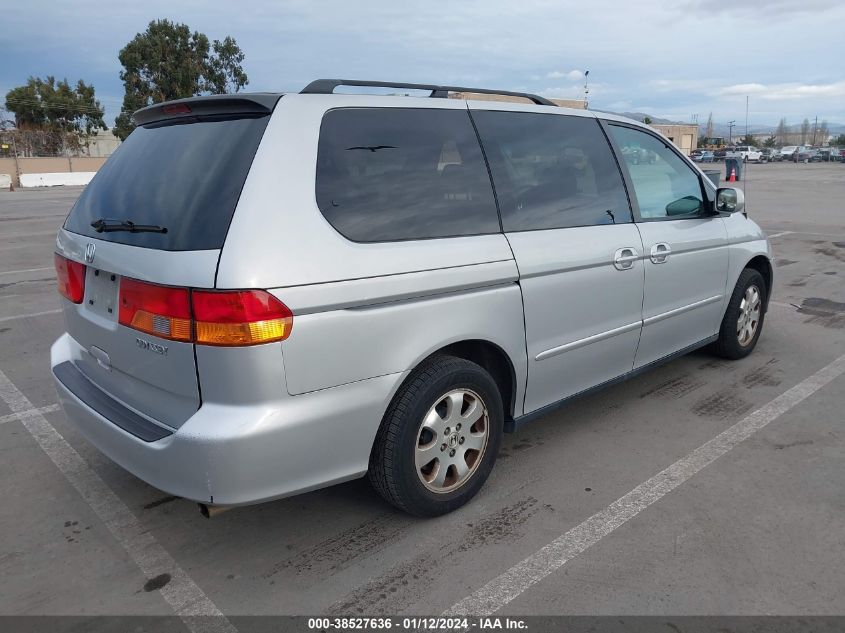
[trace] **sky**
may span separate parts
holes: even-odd
[[[126,2],[29,0],[5,4],[0,32],[0,96],[33,76],[54,76],[93,83],[110,125],[121,107],[123,92],[117,52],[153,19],[168,18],[205,33],[211,40],[234,36],[246,55],[244,66],[250,80],[247,91],[297,91],[315,78],[336,77],[458,85],[535,92],[548,97],[581,98],[584,94],[584,72],[588,70],[590,108],[620,112],[644,112],[660,118],[705,123],[711,111],[715,121],[745,123],[746,95],[749,99],[749,125],[775,125],[782,116],[792,125],[808,117],[845,125],[845,57],[842,26],[845,22],[845,0],[633,0],[507,0],[404,0],[251,0],[238,3],[198,2],[194,0]]]

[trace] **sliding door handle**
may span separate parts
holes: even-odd
[[[615,267],[619,270],[628,270],[633,268],[635,263],[640,257],[638,251],[631,247],[624,247],[615,251],[613,261]]]
[[[666,243],[655,243],[650,250],[650,259],[653,264],[661,264],[666,262],[671,254],[671,247]]]

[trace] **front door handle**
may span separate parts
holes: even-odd
[[[666,262],[671,254],[671,247],[666,243],[655,243],[650,250],[650,258],[652,263],[657,264],[661,264]]]
[[[613,260],[615,268],[619,270],[628,270],[633,268],[635,263],[640,258],[638,251],[631,247],[624,247],[615,251]]]

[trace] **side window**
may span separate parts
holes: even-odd
[[[478,111],[472,113],[481,137],[494,179],[505,232],[632,222],[632,217],[622,178],[609,145],[597,121],[591,118],[560,115],[493,111]]]
[[[642,219],[699,217],[706,208],[703,200],[702,188],[697,174],[673,151],[657,138],[642,131],[622,126],[610,125],[611,134],[619,148],[632,180]]]
[[[405,240],[495,233],[501,231],[489,177],[473,126],[466,110],[378,108],[346,108],[328,111],[322,120],[318,149],[316,183],[316,197],[319,208],[330,224],[348,239],[361,242]]]

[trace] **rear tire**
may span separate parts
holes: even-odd
[[[370,458],[368,477],[372,485],[383,498],[401,510],[417,516],[437,516],[453,511],[468,502],[482,487],[493,467],[499,448],[503,427],[503,409],[501,396],[494,380],[481,366],[467,360],[445,355],[436,355],[415,369],[393,398],[379,429]]]
[[[745,268],[740,275],[723,318],[718,338],[714,346],[716,353],[725,358],[735,360],[746,357],[755,348],[763,327],[768,289],[762,275],[754,269]]]

